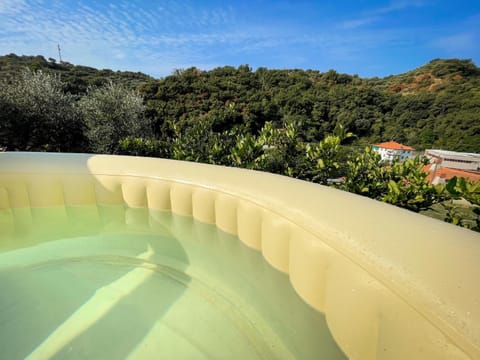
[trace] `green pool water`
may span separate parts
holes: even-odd
[[[44,359],[48,358],[91,359],[345,359],[344,355],[335,343],[327,327],[324,316],[304,303],[292,288],[286,275],[272,268],[259,253],[245,246],[238,238],[195,220],[165,212],[128,208],[121,206],[84,206],[5,210],[0,212],[0,359]]]

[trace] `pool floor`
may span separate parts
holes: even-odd
[[[293,290],[286,275],[272,268],[259,253],[245,246],[237,237],[224,233],[213,226],[167,212],[128,208],[121,206],[82,206],[5,210],[0,213],[0,359],[88,358],[115,359],[173,358],[178,359],[345,359],[330,333],[323,315],[305,304]]]

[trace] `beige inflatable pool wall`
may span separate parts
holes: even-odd
[[[480,359],[480,236],[476,233],[372,200],[318,185],[271,174],[231,168],[158,159],[97,155],[26,153],[0,153],[0,207],[6,214],[16,208],[67,205],[71,206],[96,203],[116,204],[172,211],[179,214],[191,216],[205,223],[213,223],[226,232],[238,235],[245,244],[258,250],[273,267],[289,274],[292,285],[305,302],[324,313],[334,338],[350,359]]]

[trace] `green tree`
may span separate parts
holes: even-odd
[[[79,107],[84,117],[87,128],[86,135],[89,141],[90,150],[97,153],[114,153],[118,151],[119,143],[121,140],[129,137],[144,137],[151,134],[151,121],[144,116],[144,110],[143,99],[137,92],[127,89],[123,85],[110,82],[99,88],[94,87],[88,89],[87,93],[79,102]]]
[[[235,135],[235,142],[231,148],[229,157],[233,166],[235,166],[250,169],[254,169],[259,168],[258,164],[259,160],[263,154],[264,149],[262,142],[258,137],[253,135],[249,133],[244,133],[240,132]]]
[[[281,127],[275,127],[272,122],[267,122],[259,133],[258,140],[261,145],[264,153],[256,160],[257,166],[261,170],[289,176],[296,177],[302,177],[302,169],[301,162],[303,162],[303,144],[300,137],[301,127],[300,123],[286,119]]]
[[[202,118],[195,122],[189,127],[180,128],[177,124],[171,124],[174,134],[170,144],[172,158],[178,160],[182,160],[215,164],[227,164],[230,145],[233,145],[234,138],[230,136],[227,132],[219,133],[212,130],[213,125],[211,119],[207,118]]]
[[[408,159],[404,162],[394,162],[389,169],[387,168],[388,190],[380,200],[417,212],[424,210],[441,201],[445,198],[443,187],[435,186],[429,183],[426,179],[428,174],[423,169],[425,162],[418,157],[412,159]]]
[[[427,209],[434,204],[443,201],[446,197],[444,190],[441,186],[435,186],[429,183],[426,179],[428,174],[423,169],[424,161],[419,158],[412,159],[408,159],[404,162],[395,162],[392,164],[382,164],[380,156],[374,151],[370,147],[366,147],[364,151],[351,160],[347,162],[348,168],[346,173],[345,180],[341,186],[344,190],[402,207],[416,212]]]
[[[476,231],[480,232],[480,182],[472,182],[466,179],[453,177],[446,184],[441,186],[445,196],[445,200],[432,206],[427,210],[422,212],[423,214],[460,226]]]
[[[120,140],[118,146],[117,153],[124,155],[142,156],[153,157],[169,157],[169,148],[168,144],[163,141],[155,139],[150,139],[134,137],[129,137]]]
[[[305,146],[305,157],[310,165],[305,171],[306,179],[323,184],[328,184],[329,180],[338,178],[343,175],[344,170],[342,165],[345,163],[345,149],[342,145],[342,143],[354,137],[354,134],[348,131],[342,124],[338,124],[333,134],[327,135],[324,139],[317,143],[310,143]]]
[[[373,151],[371,147],[367,145],[364,150],[355,157],[347,161],[347,170],[345,175],[345,179],[341,186],[342,189],[354,193],[376,199],[380,199],[387,191],[387,181],[386,168],[381,165],[381,157],[377,152]]]
[[[83,133],[84,128],[81,115],[75,106],[74,97],[63,91],[64,85],[57,76],[38,71],[24,70],[20,75],[9,80],[4,79],[0,84],[0,147],[4,147],[8,150],[48,151],[80,151],[86,142]]]

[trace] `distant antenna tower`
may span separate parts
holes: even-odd
[[[61,64],[62,60],[61,53],[61,49],[59,44],[57,44],[59,57],[59,61]]]

